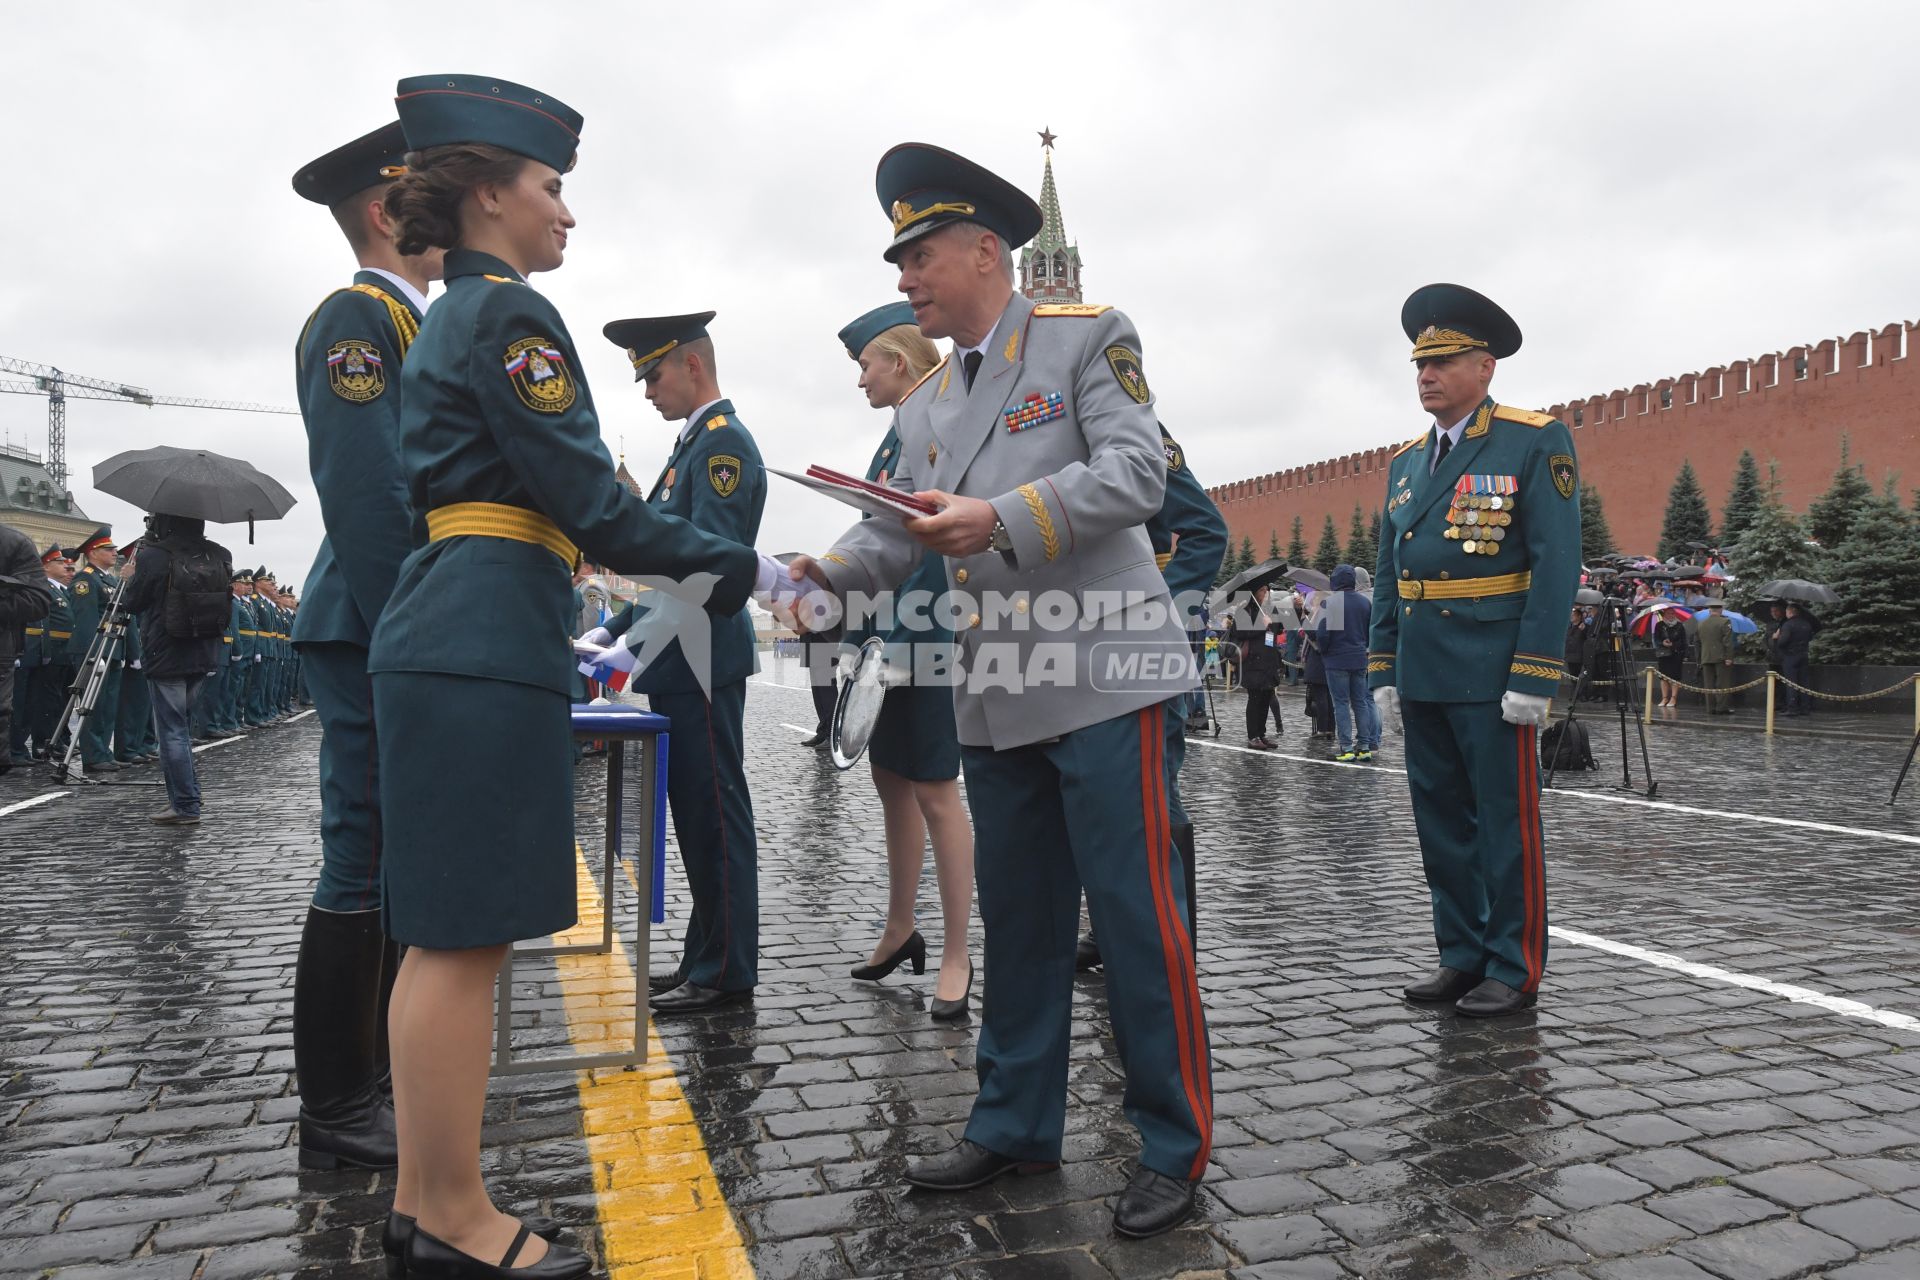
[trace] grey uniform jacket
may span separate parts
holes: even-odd
[[[956,598],[956,650],[965,675],[954,684],[958,738],[963,745],[1001,750],[1042,741],[1149,706],[1192,686],[1190,654],[1143,524],[1162,507],[1166,466],[1153,401],[1141,370],[1138,337],[1124,313],[1105,307],[1041,307],[1016,292],[990,335],[972,391],[950,356],[897,407],[900,459],[889,485],[905,492],[935,489],[991,501],[1012,540],[1013,564],[994,551],[945,559],[947,588]],[[910,575],[925,551],[899,523],[871,518],[846,531],[821,563],[837,594],[890,592]]]

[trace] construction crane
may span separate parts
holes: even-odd
[[[68,373],[51,366],[0,355],[0,374],[18,375],[25,380],[0,379],[0,392],[47,396],[49,407],[47,442],[47,468],[56,486],[67,487],[65,402],[69,398],[77,398],[129,402],[145,406],[161,405],[273,414],[297,414],[299,409],[265,404],[158,395],[143,387]]]

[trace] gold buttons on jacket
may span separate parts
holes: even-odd
[[[1451,617],[1452,614],[1450,609],[1441,609],[1441,617]]]
[[[959,568],[955,570],[954,578],[956,583],[963,584],[968,581],[969,573],[965,568]]]
[[[1411,576],[1410,570],[1403,569],[1401,572],[1401,579],[1409,579]]]
[[[981,622],[981,615],[975,613],[970,616],[968,623],[969,628],[976,628],[980,626]]]
[[[1028,604],[1025,598],[1015,601],[1015,612],[1021,614],[1026,614],[1028,611]]]
[[[1442,580],[1446,580],[1450,578],[1450,574],[1448,571],[1442,570],[1439,575]]]
[[[1403,540],[1410,541],[1413,537],[1413,532],[1410,530],[1403,534]]]

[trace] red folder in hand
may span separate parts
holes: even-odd
[[[773,474],[780,475],[867,513],[901,521],[938,514],[940,508],[902,492],[820,466],[811,466],[805,475],[768,468]]]

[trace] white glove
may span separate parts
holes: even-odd
[[[753,598],[785,621],[791,619],[796,612],[806,616],[810,630],[820,629],[817,624],[822,617],[830,624],[838,616],[838,601],[828,590],[810,577],[792,578],[787,566],[763,553],[760,557]]]
[[[606,648],[612,644],[613,638],[609,630],[603,626],[597,626],[578,638],[582,642],[590,644],[600,648]]]
[[[595,658],[595,664],[608,667],[618,671],[631,673],[637,665],[638,655],[624,643],[616,643]]]
[[[1382,732],[1390,731],[1396,734],[1402,734],[1403,728],[1400,711],[1400,702],[1396,686],[1382,686],[1373,690],[1373,697],[1378,718]]]
[[[1508,691],[1504,693],[1501,703],[1501,716],[1506,722],[1520,726],[1542,726],[1546,724],[1551,700],[1545,696]]]

